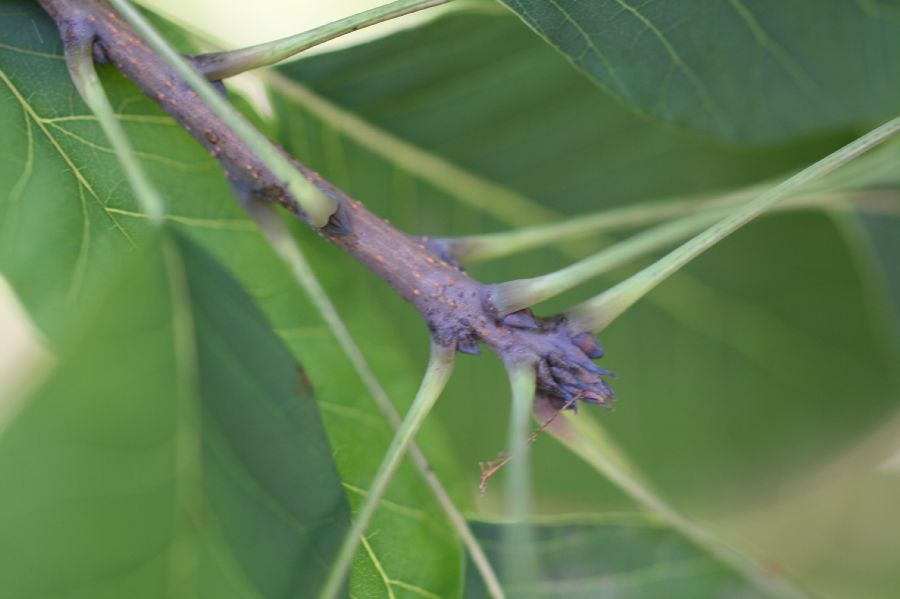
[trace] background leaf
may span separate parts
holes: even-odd
[[[854,132],[819,132],[815,138],[756,149],[667,132],[610,101],[514,18],[473,11],[359,48],[302,61],[289,73],[317,91],[285,85],[275,98],[281,138],[302,158],[409,232],[443,234],[493,230],[635,201],[744,185],[782,174],[825,154]],[[801,472],[831,459],[896,409],[895,358],[880,341],[885,316],[867,304],[866,263],[851,255],[832,221],[818,213],[771,217],[744,230],[657,291],[604,335],[608,365],[619,372],[619,409],[603,420],[662,488],[690,511],[714,517],[752,511],[774,523],[770,499]],[[0,163],[0,268],[53,341],[81,315],[79,299],[89,300],[115,254],[130,251],[117,223],[140,245],[147,232],[99,131],[75,96],[61,62],[54,28],[31,2],[12,1],[0,24],[0,124],[5,145]],[[231,198],[214,161],[108,68],[103,74],[125,124],[158,184],[170,200],[170,221],[232,270],[309,372],[350,501],[360,498],[391,434],[325,326]],[[357,559],[350,591],[357,597],[456,596],[460,590],[458,543],[415,473],[405,464]],[[377,278],[297,225],[297,234],[390,394],[401,407],[411,398],[424,361],[427,337],[420,318]],[[462,358],[459,376],[439,407],[441,423],[434,422],[418,437],[457,496],[482,514],[497,511],[496,494],[472,503],[478,462],[501,450],[508,388],[496,359]],[[541,439],[532,452],[538,463],[538,502],[543,512],[608,511],[626,502],[566,453]],[[791,567],[798,553],[808,557],[803,580],[816,582],[823,567],[853,595],[863,571],[867,589],[886,586],[885,566],[864,559],[852,564],[800,529],[782,559]],[[542,251],[476,269],[483,281],[533,275],[560,266],[607,240],[566,248],[566,255]],[[541,308],[550,312],[606,285],[598,284]],[[445,444],[440,424],[451,429],[453,445]],[[762,549],[781,546],[776,533]],[[871,548],[863,534],[857,555]]]
[[[849,227],[853,228],[860,248],[860,260],[869,265],[876,310],[887,312],[893,316],[886,316],[886,321],[892,321],[894,326],[883,332],[887,343],[893,345],[900,356],[900,272],[896,258],[900,253],[900,218],[896,215],[878,215],[860,214],[855,219],[847,217]]]
[[[0,437],[0,474],[5,482],[0,504],[0,571],[8,596],[107,597],[306,597],[321,581],[349,523],[349,510],[315,404],[292,359],[247,296],[209,256],[189,242],[165,235],[148,238],[139,250],[119,259],[78,335],[66,342],[58,366]]]
[[[759,591],[749,586],[738,576],[683,539],[679,534],[642,515],[621,514],[608,517],[580,520],[572,518],[536,523],[533,527],[540,566],[540,576],[532,582],[504,585],[511,599],[636,599],[717,597],[733,599],[759,597]],[[495,563],[518,559],[515,552],[502,542],[504,530],[509,524],[475,521],[473,529]],[[488,597],[470,562],[467,569],[465,599],[477,599]]]
[[[4,143],[0,159],[0,269],[43,332],[55,343],[81,318],[80,305],[90,304],[92,295],[113,263],[145,238],[148,229],[100,129],[78,97],[66,71],[56,28],[35,3],[19,0],[7,3],[0,28],[0,129]],[[168,202],[168,222],[207,251],[230,270],[256,302],[311,379],[343,484],[353,506],[358,502],[393,434],[315,309],[235,201],[216,162],[161,111],[109,67],[100,67],[103,82],[145,167]],[[402,464],[356,564],[351,587],[354,595],[370,597],[415,594],[406,587],[451,597],[460,590],[460,548],[452,530],[443,518],[427,487],[409,464]],[[377,305],[357,305],[346,313],[356,334],[366,339],[363,349],[392,398],[401,410],[412,400],[426,359],[405,347]],[[339,251],[316,261],[315,266],[345,297],[369,297],[368,287],[382,285],[376,278],[357,278],[360,269]],[[455,492],[459,493],[452,452],[447,451],[440,427],[431,423],[422,435],[422,446]],[[318,245],[322,241],[298,225],[298,234]],[[414,551],[418,559],[409,561],[407,551]],[[425,341],[425,327],[418,328]]]
[[[284,143],[293,153],[404,230],[432,235],[465,234],[496,230],[634,202],[732,188],[781,176],[826,154],[847,139],[835,134],[763,148],[743,147],[680,134],[635,117],[574,72],[566,62],[514,19],[478,11],[459,11],[412,31],[402,32],[366,45],[296,61],[270,79]],[[660,287],[601,335],[607,354],[603,364],[620,374],[614,385],[620,397],[615,413],[598,415],[617,441],[667,497],[690,513],[710,516],[765,509],[772,497],[808,469],[818,467],[854,444],[897,408],[896,360],[880,339],[887,314],[870,309],[866,279],[839,229],[821,212],[769,216],[735,234]],[[476,462],[496,456],[506,422],[508,385],[495,359],[462,357],[446,397],[436,408],[474,488],[478,478]],[[629,505],[621,495],[552,443],[539,440],[535,447],[537,503],[545,514],[572,510],[607,511]],[[496,281],[548,272],[610,240],[598,240],[558,253],[540,250],[472,270],[481,281]],[[372,303],[382,305],[396,330],[413,332],[406,343],[425,351],[416,316],[383,287],[373,287]],[[625,268],[602,281],[540,307],[542,313],[553,313],[627,275]],[[480,513],[497,513],[497,497],[493,491],[475,506]],[[331,249],[310,247],[309,252],[331,255]],[[355,299],[337,293],[349,310]],[[581,418],[598,417],[595,411],[582,411]]]
[[[900,104],[900,3],[894,0],[848,2],[841,0],[805,0],[792,2],[789,8],[776,0],[682,1],[675,3],[663,1],[603,0],[588,3],[576,0],[501,0],[543,38],[576,65],[587,77],[637,111],[676,125],[725,139],[758,142],[770,142],[822,131],[884,120],[896,115]]]
[[[464,12],[366,45],[299,61],[283,69],[304,88],[284,84],[275,99],[285,141],[296,154],[405,230],[435,235],[475,233],[577,212],[749,183],[772,177],[832,148],[831,139],[753,151],[680,136],[630,116],[570,70],[561,58],[509,18]],[[603,334],[607,364],[621,376],[615,384],[621,398],[616,413],[603,419],[621,442],[666,490],[696,501],[730,491],[745,498],[759,482],[813,459],[851,439],[896,406],[889,366],[865,313],[861,281],[841,236],[823,214],[809,213],[767,217],[725,241],[664,285]],[[464,462],[472,463],[497,451],[496,431],[503,428],[504,411],[484,405],[484,398],[507,396],[504,379],[494,376],[490,358],[460,359],[464,373],[438,408],[452,430],[469,431],[456,445]],[[544,272],[568,262],[570,258],[540,251],[474,269],[480,280],[495,281]],[[376,135],[395,134],[406,150],[445,166],[445,171],[422,167]],[[497,184],[519,204],[472,192],[471,180]],[[603,281],[546,305],[548,313],[608,284]],[[414,330],[415,315],[400,308],[390,311],[398,330]],[[561,481],[547,471],[544,489],[574,489],[569,471]],[[845,376],[822,378],[832,365]],[[847,406],[844,397],[865,398],[863,402]]]

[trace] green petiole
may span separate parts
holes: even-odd
[[[115,113],[96,71],[92,54],[92,44],[89,39],[80,44],[66,47],[65,55],[70,74],[80,95],[96,117],[104,133],[115,151],[116,156],[142,209],[155,226],[162,225],[165,211],[165,201],[147,176],[136,156],[124,130],[116,118]]]
[[[203,76],[175,50],[168,43],[139,12],[135,10],[127,0],[109,0],[120,13],[191,87],[200,97],[266,165],[279,180],[284,182],[287,189],[307,214],[312,225],[316,227],[324,227],[337,207],[336,203],[303,176],[280,150],[246,120]]]
[[[596,332],[603,329],[638,300],[689,262],[726,237],[802,187],[834,171],[874,147],[882,143],[900,131],[900,117],[896,117],[806,168],[748,202],[667,255],[619,284],[568,311],[567,316],[577,329]]]
[[[323,599],[335,599],[339,596],[350,568],[353,557],[362,537],[373,518],[380,502],[397,468],[413,441],[416,434],[444,388],[453,368],[455,348],[432,344],[431,357],[418,393],[400,427],[392,440],[376,473],[350,530],[345,537],[318,598]]]
[[[200,73],[210,80],[221,80],[254,69],[273,65],[308,49],[354,31],[392,19],[446,3],[451,0],[398,0],[292,36],[235,50],[214,52],[195,57],[194,62]]]

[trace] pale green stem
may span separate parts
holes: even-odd
[[[96,71],[93,59],[91,40],[78,46],[66,47],[66,60],[73,81],[80,95],[97,119],[100,126],[111,145],[117,158],[142,209],[153,224],[157,226],[162,225],[165,209],[165,203],[161,195],[149,179],[137,158],[121,124],[116,118],[115,113]]]
[[[495,285],[491,291],[491,302],[501,316],[529,307],[567,291],[582,283],[659,249],[676,243],[721,218],[724,210],[718,209],[694,214],[647,230],[603,250],[592,256],[557,271],[538,277],[510,281]]]
[[[451,0],[398,0],[327,24],[296,35],[236,50],[216,52],[197,56],[194,61],[199,71],[210,80],[218,80],[233,76],[246,71],[275,64],[315,46],[360,29],[428,8],[446,3]]]
[[[352,139],[371,151],[386,155],[396,164],[417,174],[439,188],[447,191],[454,198],[463,202],[512,225],[529,225],[537,222],[557,219],[558,215],[515,192],[475,176],[442,159],[381,130],[350,112],[330,103],[306,88],[273,72],[267,72],[266,79],[276,88]],[[623,474],[629,469],[620,465],[622,475],[609,480],[631,495],[632,484],[626,484],[628,479],[638,477]],[[784,597],[802,597],[799,593],[783,593]],[[619,464],[627,461],[618,459],[613,464]],[[601,454],[600,459],[607,459]]]
[[[174,453],[174,500],[177,520],[173,528],[175,532],[168,549],[167,586],[164,596],[196,596],[200,594],[196,573],[201,567],[201,558],[196,542],[196,518],[206,507],[203,486],[204,463],[201,432],[200,387],[197,342],[198,338],[189,280],[182,250],[169,227],[162,231],[160,242],[170,301],[172,358],[177,366],[174,398],[177,402],[176,423],[172,440]]]
[[[900,158],[900,139],[887,142],[832,174],[825,177],[811,186],[816,190],[837,190],[866,189],[870,190],[879,188],[892,189],[896,190],[900,182],[900,171],[896,168]]]
[[[592,256],[557,271],[542,276],[505,282],[495,285],[491,292],[491,301],[501,316],[533,305],[556,296],[584,282],[679,241],[701,230],[728,214],[729,210],[716,201],[712,206],[665,224],[649,229],[608,247]],[[832,206],[851,205],[862,211],[887,213],[900,211],[900,193],[895,190],[874,190],[855,192],[819,192],[791,197],[782,208],[791,209],[814,206]]]
[[[565,414],[548,429],[551,434],[600,474],[606,477],[638,504],[659,517],[675,530],[742,576],[768,596],[784,599],[799,599],[806,596],[784,579],[773,575],[770,570],[750,556],[738,551],[710,530],[687,518],[658,496],[642,479],[614,445],[608,439],[604,431],[590,418]],[[539,418],[546,418],[549,412],[545,411]]]
[[[560,216],[517,193],[475,176],[440,158],[387,133],[355,115],[325,100],[308,89],[273,72],[267,72],[264,77],[276,88],[352,139],[371,151],[388,156],[395,164],[418,175],[467,205],[472,206],[511,225],[530,225],[540,221],[556,220]],[[637,477],[624,475],[609,479],[625,491],[631,493],[633,486],[626,483],[627,479]],[[782,595],[786,597],[802,597],[797,593]],[[621,465],[622,472],[629,470]],[[625,460],[613,460],[618,464]]]
[[[734,204],[743,201],[757,193],[757,189],[746,189],[714,198],[680,199],[648,202],[581,215],[561,221],[501,232],[452,238],[447,240],[451,253],[463,263],[470,264],[490,260],[549,245],[580,239],[596,233],[630,229],[703,210]]]
[[[312,224],[317,227],[324,227],[336,209],[336,203],[305,178],[279,149],[257,130],[202,76],[174,49],[166,42],[146,19],[132,7],[127,0],[109,0],[113,6],[178,73],[200,97],[254,153],[285,186],[307,214]]]
[[[512,396],[507,444],[509,455],[512,459],[508,462],[505,483],[505,502],[511,523],[505,530],[502,541],[504,545],[504,577],[508,583],[519,584],[539,579],[539,560],[537,559],[533,528],[530,524],[531,506],[531,460],[527,450],[530,434],[530,420],[535,392],[536,375],[534,365],[529,363],[508,364]]]
[[[690,214],[714,210],[721,214],[720,208],[735,206],[756,196],[765,188],[755,186],[713,198],[704,197],[691,200],[660,200],[581,215],[557,222],[495,233],[449,238],[445,240],[451,253],[461,262],[468,265],[499,258],[550,245],[558,245],[581,239],[597,233],[626,230]],[[779,210],[794,210],[820,207],[824,208],[845,203],[865,212],[880,212],[879,207],[865,204],[872,194],[889,194],[896,198],[896,190],[839,191],[841,190],[823,190],[793,195],[785,200],[784,204],[773,208]],[[865,187],[867,183],[864,175],[859,183],[859,187]]]
[[[432,344],[430,360],[418,393],[386,452],[363,501],[356,513],[354,521],[342,544],[330,569],[328,577],[319,595],[319,599],[334,599],[338,597],[343,587],[355,553],[362,537],[371,522],[381,500],[396,470],[414,439],[424,420],[440,395],[452,371],[455,352],[455,348]]]
[[[831,172],[896,134],[900,129],[900,117],[896,117],[796,174],[745,204],[717,223],[674,250],[661,259],[614,287],[570,310],[568,316],[578,330],[600,331],[648,292],[692,260],[733,232],[758,216],[802,186]]]
[[[257,202],[247,205],[248,211],[266,237],[271,246],[289,268],[331,330],[345,354],[353,365],[373,399],[394,430],[398,431],[402,423],[401,417],[344,323],[296,241],[291,235],[280,214],[272,205]],[[435,473],[419,446],[413,440],[409,447],[410,458],[432,492],[468,551],[473,562],[484,580],[491,599],[504,599],[505,597],[498,578],[484,551],[464,517]]]

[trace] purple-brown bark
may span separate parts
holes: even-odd
[[[478,342],[484,343],[507,363],[530,363],[536,367],[538,389],[559,407],[574,399],[607,405],[614,395],[602,377],[609,374],[591,361],[603,354],[593,334],[572,330],[563,317],[539,318],[525,310],[500,318],[489,300],[489,286],[475,281],[425,240],[402,233],[294,159],[288,157],[300,173],[332,199],[339,207],[326,226],[315,230],[320,236],[339,246],[382,278],[421,313],[434,339],[442,345],[453,346],[466,353],[478,353]],[[276,202],[308,222],[300,205],[265,165],[197,95],[179,75],[103,0],[40,0],[43,7],[55,20],[67,49],[92,42],[96,59],[110,62],[162,108],[220,162],[228,179],[245,201]]]

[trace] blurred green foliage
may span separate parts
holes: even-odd
[[[720,501],[723,492],[745,497],[766,480],[794,474],[793,467],[824,457],[896,407],[894,357],[885,352],[868,312],[865,283],[840,232],[824,214],[775,215],[747,227],[676,276],[600,336],[609,353],[603,364],[621,375],[615,386],[621,398],[614,416],[600,415],[619,441],[667,492],[691,501]],[[840,136],[794,142],[791,146],[753,149],[682,136],[635,117],[593,87],[512,18],[464,13],[363,46],[300,61],[282,69],[311,93],[479,177],[507,185],[535,214],[502,214],[510,223],[557,213],[571,214],[651,198],[664,199],[739,185],[782,174],[836,147]],[[289,149],[404,230],[437,234],[464,234],[510,226],[478,208],[491,197],[460,198],[453,187],[437,189],[432,171],[401,163],[391,148],[368,143],[367,132],[341,121],[341,116],[293,100],[285,93],[273,92],[277,112]],[[495,453],[506,411],[485,406],[485,397],[504,397],[506,383],[489,360],[462,358],[464,370],[439,408],[449,427],[468,434],[452,436],[466,463]],[[544,272],[570,261],[570,256],[541,251],[476,268],[477,277],[490,281]],[[589,506],[583,479],[551,466],[558,454],[541,471],[550,477],[541,488],[576,490]],[[389,307],[391,291],[385,289],[384,318],[393,318],[399,331],[411,331],[410,343],[423,342],[412,311]],[[623,276],[620,271],[611,278],[550,304],[546,312],[561,308]],[[356,299],[334,294],[349,312]],[[483,59],[489,48],[497,48],[490,62]],[[866,397],[863,404],[846,401],[850,397]],[[483,393],[469,392],[476,383]]]
[[[16,598],[54,591],[61,596],[158,596],[160,580],[181,584],[148,549],[169,547],[201,557],[194,582],[210,596],[308,597],[352,506],[357,506],[392,434],[323,321],[235,202],[214,160],[109,66],[100,73],[142,162],[169,202],[168,224],[189,283],[196,347],[193,442],[200,450],[191,523],[176,520],[176,466],[178,360],[172,355],[174,302],[158,236],[148,230],[104,137],[69,82],[54,26],[31,1],[7,0],[0,28],[0,268],[60,358],[53,371],[0,435],[0,577]],[[705,112],[683,67],[674,72],[661,37],[627,9],[613,19],[561,0],[572,18],[561,23],[526,2],[508,3],[579,63],[579,27],[594,44],[614,44],[625,87],[612,86],[597,63],[581,61],[582,75],[515,17],[476,5],[362,46],[301,60],[282,69],[270,91],[276,117],[265,126],[296,156],[407,232],[436,236],[493,231],[636,202],[727,189],[780,177],[832,151],[896,107],[896,62],[896,2],[804,3],[796,12],[759,1],[716,8],[717,19],[696,18],[701,3],[645,6],[663,36],[724,110],[714,120]],[[891,597],[898,584],[897,470],[871,470],[896,446],[898,382],[896,216],[809,212],[768,216],[727,239],[654,292],[601,335],[620,400],[613,414],[583,409],[580,418],[598,418],[660,491],[689,513],[715,520],[725,534],[797,576],[801,585],[824,597]],[[532,447],[538,510],[566,521],[539,527],[548,587],[512,596],[560,596],[561,579],[589,578],[566,597],[629,596],[753,596],[754,592],[667,529],[620,511],[633,507],[624,495],[546,437]],[[356,560],[349,593],[359,597],[480,597],[457,540],[412,466],[403,464]],[[419,316],[372,274],[295,223],[297,237],[393,401],[402,409],[412,398],[426,360],[427,335]],[[503,450],[509,390],[496,359],[461,357],[451,386],[418,440],[461,506],[485,518],[504,511],[493,483],[485,498],[475,498],[479,462]],[[548,272],[615,240],[600,238],[478,266],[473,274],[485,282]],[[624,269],[538,308],[551,314],[629,274]],[[785,71],[784,53],[827,91],[814,98]],[[149,454],[122,454],[112,442],[138,444],[147,437],[168,439]],[[500,523],[475,526],[493,556]],[[297,381],[291,362],[301,363],[315,392],[315,405]],[[752,9],[769,43],[765,46],[741,7]],[[136,567],[107,585],[99,577]],[[189,39],[168,26],[186,51]],[[190,568],[177,554],[174,568]]]
[[[321,582],[349,522],[349,509],[317,409],[291,358],[242,289],[201,249],[177,236],[163,234],[146,237],[138,250],[119,255],[90,308],[84,309],[74,331],[59,345],[60,362],[0,436],[0,476],[4,480],[0,503],[0,576],[5,597],[57,596],[74,598],[259,596],[304,597]]]
[[[736,599],[757,597],[759,592],[721,564],[660,523],[640,515],[611,514],[606,516],[584,517],[539,521],[534,528],[535,540],[541,573],[540,578],[524,583],[511,582],[506,588],[511,596],[532,599],[563,596],[567,599],[656,599],[662,597],[669,599],[694,599],[698,597],[725,597]],[[475,532],[495,563],[523,558],[514,548],[510,549],[502,540],[504,531],[510,524],[485,521],[473,523]],[[466,597],[472,599],[489,598],[477,573],[470,565],[466,573]]]
[[[590,3],[576,0],[501,0],[535,31],[601,87],[637,111],[692,130],[740,142],[770,143],[849,125],[865,124],[894,117],[900,102],[896,58],[900,53],[900,4],[893,0],[863,0],[856,2],[797,0],[788,6],[769,0],[733,0],[711,3],[700,0],[683,0],[675,4],[659,0],[637,3],[626,0],[598,0]]]

